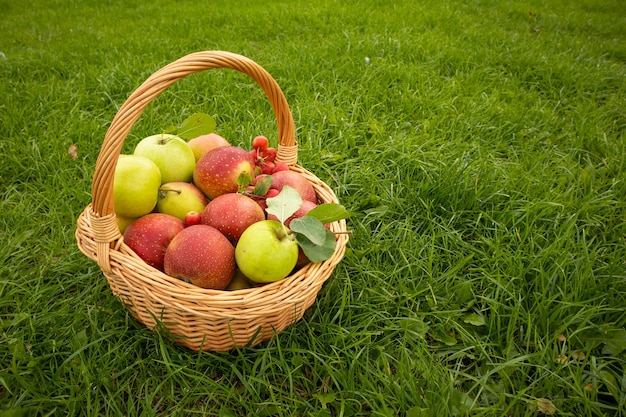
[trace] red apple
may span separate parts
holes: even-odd
[[[233,244],[236,244],[244,230],[254,223],[265,219],[265,214],[262,208],[251,198],[245,195],[238,193],[228,193],[219,196],[209,202],[202,213],[202,223],[214,227],[224,234]]]
[[[279,171],[271,174],[273,180],[270,188],[281,191],[284,185],[288,185],[298,191],[303,200],[307,200],[316,203],[317,201],[317,197],[313,187],[305,177],[294,171]]]
[[[186,214],[184,218],[184,223],[185,227],[188,227],[194,225],[201,224],[201,213],[195,211],[191,211],[187,213]]]
[[[254,159],[247,150],[236,146],[225,146],[213,149],[207,152],[196,164],[193,177],[193,182],[209,199],[213,199],[220,195],[228,193],[233,193],[238,191],[238,179],[241,174],[248,175],[251,180],[254,176],[255,168],[255,163]]]
[[[164,266],[165,273],[173,277],[182,279],[203,288],[222,290],[228,286],[232,279],[236,269],[235,258],[235,249],[228,239],[216,229],[210,226],[200,224],[185,228],[175,236],[172,240],[165,253]]]
[[[166,249],[174,237],[183,230],[184,226],[183,222],[179,219],[173,216],[162,213],[150,213],[137,219],[127,226],[124,232],[124,242],[143,260],[149,265],[162,271],[164,270],[164,260]]]
[[[199,136],[195,138],[191,139],[187,142],[189,146],[192,150],[195,156],[196,162],[206,153],[211,150],[218,147],[226,146],[230,146],[230,143],[226,139],[219,135],[215,133],[211,133]]]

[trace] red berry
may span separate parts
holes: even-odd
[[[277,150],[275,148],[271,147],[266,149],[265,149],[262,156],[265,161],[274,162],[276,158],[277,154]]]
[[[266,200],[268,198],[272,198],[277,196],[280,192],[279,190],[270,188],[267,192],[265,196]]]
[[[256,178],[253,179],[253,183],[255,186],[258,182],[258,181],[267,176],[267,174],[260,174],[254,177]]]
[[[256,136],[252,141],[252,147],[255,149],[266,150],[269,146],[269,140],[264,136]]]
[[[261,167],[261,170],[262,174],[266,174],[268,175],[273,173],[275,167],[275,163],[270,161],[265,161]]]
[[[272,172],[273,173],[281,171],[288,171],[289,169],[289,167],[287,163],[283,162],[278,162],[274,164],[276,165],[275,166]]]

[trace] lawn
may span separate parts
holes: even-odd
[[[0,265],[0,416],[409,416],[626,416],[626,31],[626,7],[621,0],[550,1],[303,1],[89,1],[67,0],[23,2],[4,0],[0,2]],[[189,351],[137,322],[111,292],[99,267],[79,252],[74,238],[77,217],[91,201],[91,177],[105,132],[120,105],[150,74],[179,57],[199,50],[225,50],[248,56],[272,74],[284,91],[295,119],[300,163],[333,188],[341,202],[353,213],[347,224],[352,233],[345,256],[301,321],[260,345],[224,353]],[[124,143],[126,153],[143,137],[160,131],[199,111],[215,116],[218,132],[237,145],[248,147],[252,137],[264,133],[276,145],[276,122],[266,96],[247,76],[228,70],[211,70],[180,80],[150,104]]]

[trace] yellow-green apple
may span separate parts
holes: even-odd
[[[172,215],[184,221],[186,214],[193,211],[198,212],[202,212],[207,204],[208,200],[201,190],[191,183],[185,182],[171,182],[160,185],[156,207],[156,211]]]
[[[117,215],[116,216],[116,223],[121,234],[124,234],[125,229],[137,218],[130,218]]]
[[[221,290],[225,289],[231,281],[236,269],[234,253],[234,247],[226,237],[216,229],[210,226],[199,224],[185,228],[174,237],[165,253],[164,266],[165,273],[173,277],[182,279],[203,288]]]
[[[238,269],[237,269],[229,285],[224,289],[230,291],[251,288],[251,284],[248,278]]]
[[[114,211],[119,216],[130,218],[136,218],[149,213],[153,210],[156,204],[158,195],[158,189],[161,184],[161,174],[157,165],[149,159],[140,156],[132,155],[120,155],[118,159],[114,174],[113,196],[114,202]]]
[[[299,193],[303,200],[307,200],[316,203],[317,201],[317,197],[314,189],[310,182],[302,175],[294,171],[279,171],[271,174],[272,178],[270,189],[282,190],[283,186],[287,185],[295,189]]]
[[[237,193],[227,193],[216,197],[207,204],[202,213],[201,223],[215,227],[221,232],[235,245],[244,231],[251,225],[260,221],[265,220],[265,214],[262,208],[251,198],[243,194]]]
[[[209,199],[213,199],[222,194],[237,192],[239,188],[238,179],[241,175],[248,176],[250,180],[254,177],[255,165],[254,159],[247,150],[236,146],[226,146],[222,147],[218,147],[207,152],[196,164],[193,174],[193,182]]]
[[[160,169],[162,183],[175,182],[173,181],[191,182],[196,160],[193,152],[185,140],[177,136],[170,134],[159,134],[146,137],[136,145],[133,154],[145,157],[153,161]]]
[[[276,220],[263,220],[248,227],[241,236],[235,250],[235,257],[237,265],[241,272],[252,281],[259,283],[275,282],[288,276],[295,266],[298,258],[298,245],[293,236],[286,227]]]
[[[230,143],[226,139],[219,135],[215,133],[211,133],[199,136],[191,139],[187,142],[189,146],[192,150],[197,161],[206,153],[210,150],[219,147],[226,146],[230,146]]]
[[[160,213],[150,213],[139,218],[130,224],[126,229],[124,233],[124,242],[143,260],[149,265],[161,271],[164,271],[164,259],[167,247],[176,235],[183,230],[184,226],[181,220],[171,215]]]

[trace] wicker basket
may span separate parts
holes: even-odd
[[[323,284],[343,257],[348,239],[345,220],[334,222],[329,226],[337,237],[336,250],[331,258],[321,263],[311,263],[283,280],[260,287],[234,291],[206,290],[169,276],[147,265],[125,244],[117,226],[113,203],[113,180],[116,164],[125,139],[147,105],[169,86],[190,74],[210,69],[229,68],[247,74],[263,89],[274,109],[278,130],[277,160],[287,162],[291,169],[305,176],[314,187],[320,203],[339,202],[333,191],[312,173],[297,165],[297,146],[293,119],[282,91],[270,74],[253,61],[240,55],[219,51],[207,51],[193,53],[167,65],[153,74],[129,97],[116,114],[107,132],[96,163],[92,187],[92,201],[78,217],[76,235],[78,247],[87,257],[97,262],[108,281],[113,294],[123,301],[136,319],[151,329],[158,328],[163,330],[179,343],[193,350],[227,351],[235,347],[252,346],[264,341],[300,319],[314,301]]]

